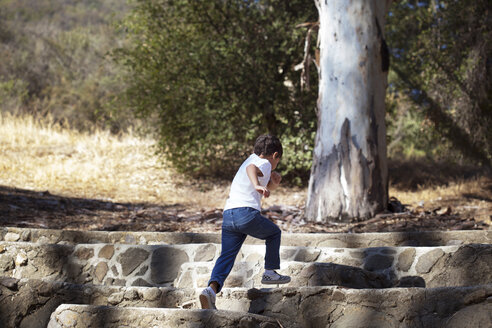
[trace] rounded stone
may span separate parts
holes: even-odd
[[[94,272],[94,274],[96,278],[99,282],[102,282],[108,271],[108,266],[106,262],[99,262],[96,266]]]
[[[428,273],[439,259],[444,255],[444,251],[442,249],[438,248],[426,253],[419,258],[417,263],[416,266],[416,271],[419,273]]]
[[[283,249],[280,255],[280,257],[282,260],[289,261],[293,260],[293,258],[296,252],[296,249],[290,248],[286,249]]]
[[[405,272],[409,270],[415,259],[416,251],[414,248],[408,248],[401,252],[398,258],[398,260],[397,269]]]
[[[193,278],[192,273],[191,271],[187,271],[183,273],[182,273],[180,278],[177,282],[175,287],[182,288],[193,286]]]
[[[151,279],[153,283],[160,284],[173,282],[176,278],[182,264],[189,261],[188,255],[182,250],[171,247],[164,246],[156,249],[152,254],[150,266],[151,272]]]
[[[78,313],[71,310],[66,310],[61,313],[57,315],[58,319],[63,326],[64,327],[75,327],[77,323]]]
[[[124,298],[124,293],[122,292],[118,292],[120,293],[115,293],[111,294],[108,298],[108,303],[113,305],[118,304],[122,302]]]
[[[20,239],[20,235],[16,233],[9,232],[5,234],[4,239],[6,241],[11,242],[15,242],[19,240]]]
[[[297,254],[295,256],[294,261],[305,262],[314,262],[319,256],[321,251],[318,249],[314,249],[301,248]]]
[[[216,251],[216,247],[212,244],[207,244],[207,245],[200,247],[196,252],[195,257],[195,261],[198,262],[205,262],[212,261],[215,257]]]
[[[365,255],[363,251],[358,250],[356,251],[350,251],[349,253],[352,258],[359,259],[364,259]]]
[[[112,271],[114,276],[119,276],[119,273],[117,268],[116,265],[113,265],[111,268]]]
[[[98,254],[99,259],[100,258],[104,258],[110,260],[112,257],[114,253],[114,246],[112,245],[104,245],[106,246],[102,247]]]
[[[224,284],[225,287],[230,287],[228,288],[235,287],[242,287],[244,282],[244,280],[242,276],[236,275],[230,275],[226,280]]]
[[[15,261],[15,265],[16,267],[23,266],[27,264],[28,260],[27,254],[23,252],[19,252],[16,256]]]
[[[77,248],[74,255],[78,258],[82,260],[87,260],[93,257],[94,255],[94,250],[91,248],[83,247],[79,247],[81,248]]]
[[[386,269],[392,266],[393,261],[393,257],[379,254],[375,254],[368,257],[367,258],[364,264],[364,269],[368,270],[369,271],[377,271]]]
[[[143,249],[139,248],[129,248],[128,250],[118,256],[118,261],[121,265],[123,275],[127,276],[133,272],[137,267],[149,257],[149,252]]]
[[[159,288],[146,288],[148,289],[144,289],[142,293],[143,299],[149,301],[153,301],[159,299],[161,295],[161,292]]]
[[[462,309],[453,314],[447,322],[446,327],[450,328],[473,327],[489,327],[492,322],[492,303],[483,303],[469,306]]]
[[[22,232],[21,236],[21,240],[24,241],[29,241],[31,237],[31,231],[27,230],[26,230]]]

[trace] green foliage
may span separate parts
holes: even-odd
[[[440,0],[422,1],[406,0],[393,3],[386,30],[388,41],[393,53],[392,71],[389,76],[390,90],[388,95],[390,130],[390,139],[403,141],[400,146],[389,150],[404,153],[412,149],[415,154],[426,154],[427,156],[465,158],[490,165],[492,158],[492,77],[492,69],[490,59],[492,55],[492,27],[490,23],[490,8],[487,0],[465,1]],[[399,110],[390,110],[397,104]]]
[[[2,106],[14,109],[20,108],[25,101],[28,95],[27,85],[24,81],[15,79],[0,82],[0,102]]]
[[[259,134],[269,132],[279,135],[286,151],[279,167],[288,182],[305,183],[309,175],[317,119],[315,112],[317,89],[300,91],[299,71],[294,71],[294,66],[302,61],[306,29],[295,27],[300,23],[317,21],[318,17],[313,1],[248,0],[210,1],[174,0],[135,0],[130,4],[120,0],[58,0],[0,0],[0,110],[48,115],[79,129],[90,129],[95,126],[111,128],[115,132],[135,123],[135,118],[145,118],[158,135],[161,150],[181,171],[200,176],[223,176],[230,178],[239,163],[251,152],[254,140]],[[491,29],[488,1],[402,0],[393,3],[385,30],[388,44],[392,51],[387,102],[388,152],[391,157],[414,157],[470,159],[490,164],[492,150]],[[312,64],[311,85],[316,87],[318,77]],[[112,21],[123,17],[123,23],[115,30]],[[107,52],[119,47],[113,54],[118,63],[110,59]]]
[[[296,28],[297,24],[317,19],[314,3],[307,6],[304,1],[235,1],[140,0],[121,26],[128,31],[128,45],[115,51],[115,58],[129,70],[125,101],[141,117],[149,118],[157,126],[161,148],[170,161],[181,171],[197,175],[230,177],[240,162],[251,152],[255,138],[262,133],[276,134],[285,143],[286,155],[282,162],[283,174],[299,176],[309,171],[314,130],[316,89],[301,93],[299,86],[299,73],[292,68],[302,60],[304,30]]]

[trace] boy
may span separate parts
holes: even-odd
[[[280,268],[280,261],[279,252],[281,236],[281,230],[272,222],[261,215],[261,197],[269,197],[270,191],[278,186],[281,180],[281,175],[273,171],[277,166],[283,153],[282,145],[277,137],[270,135],[262,135],[256,140],[253,154],[243,162],[232,182],[229,197],[226,202],[223,214],[222,235],[222,251],[214,267],[207,288],[203,290],[199,297],[202,309],[216,309],[215,304],[216,294],[222,289],[223,285],[233,266],[236,257],[247,235],[266,240],[265,269],[261,283],[266,284],[282,284],[290,282],[290,277],[278,274],[275,270]]]

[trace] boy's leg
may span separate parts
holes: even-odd
[[[280,262],[279,251],[281,240],[281,231],[278,226],[268,219],[262,216],[259,211],[256,216],[248,223],[241,227],[241,231],[256,238],[264,240],[266,245],[265,262],[265,269],[270,270],[280,269]]]
[[[217,260],[214,266],[211,277],[208,284],[210,285],[212,282],[216,282],[219,286],[217,293],[222,289],[225,280],[229,274],[234,264],[235,259],[246,237],[246,235],[242,233],[233,231],[226,229],[222,229],[222,247],[221,254]]]
[[[276,224],[261,215],[259,211],[258,212],[254,219],[249,223],[243,227],[242,231],[256,238],[263,239],[266,241],[265,268],[265,273],[263,274],[261,282],[264,284],[276,284],[276,285],[289,283],[292,279],[288,276],[278,274],[275,270],[280,268],[280,262],[279,251],[281,239],[281,231]]]

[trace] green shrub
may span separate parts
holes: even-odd
[[[162,152],[179,170],[197,176],[230,177],[244,158],[251,153],[256,136],[265,133],[275,134],[285,143],[286,153],[282,168],[284,174],[305,177],[310,165],[306,159],[312,147],[315,117],[316,89],[305,92],[299,91],[299,73],[292,68],[303,59],[303,41],[305,30],[294,28],[297,24],[317,19],[314,3],[307,6],[304,1],[223,1],[217,0],[205,2],[190,1],[144,0],[137,2],[132,12],[122,24],[122,29],[129,31],[126,46],[115,51],[116,60],[129,70],[125,101],[139,117],[150,118],[149,123],[156,128]],[[316,73],[310,75],[317,79]]]

